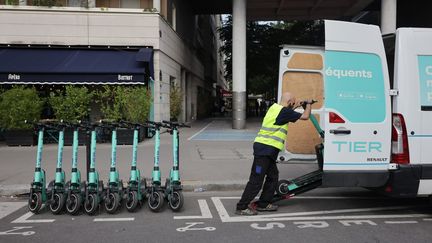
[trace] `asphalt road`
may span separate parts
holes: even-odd
[[[146,205],[133,214],[123,209],[116,215],[109,215],[102,211],[96,216],[91,217],[84,214],[73,216],[65,214],[55,216],[46,210],[37,216],[27,212],[25,198],[0,198],[0,242],[171,242],[261,242],[265,241],[278,242],[432,242],[430,230],[432,225],[432,207],[426,199],[394,199],[379,196],[370,191],[359,189],[324,189],[315,190],[279,203],[280,207],[277,212],[265,213],[250,217],[234,215],[234,208],[242,191],[226,192],[185,192],[185,203],[181,212],[175,214],[167,206],[159,213],[152,213]]]

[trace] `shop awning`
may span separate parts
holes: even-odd
[[[0,83],[5,84],[145,84],[148,77],[153,75],[153,51],[151,48],[133,49],[83,49],[31,48],[0,48]]]

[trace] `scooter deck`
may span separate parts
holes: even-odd
[[[288,199],[295,196],[305,192],[309,191],[318,187],[322,185],[322,179],[323,171],[320,169],[304,175],[299,177],[292,180],[290,184],[294,184],[299,187],[289,191],[288,193],[284,195],[280,195],[276,194],[273,199],[272,202],[276,202],[282,200]]]

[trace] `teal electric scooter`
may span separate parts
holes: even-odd
[[[96,170],[96,146],[97,138],[96,129],[98,126],[98,124],[95,123],[91,124],[81,124],[91,131],[90,160],[90,164],[88,174],[88,180],[86,184],[85,194],[84,207],[85,212],[89,215],[94,215],[99,208],[99,206],[102,201],[104,196],[103,192],[104,192],[103,182],[99,180],[99,174]]]
[[[129,128],[133,128],[134,132],[133,136],[133,140],[132,159],[130,175],[128,185],[125,191],[125,197],[126,201],[125,204],[128,211],[131,212],[135,211],[138,205],[142,206],[141,205],[145,198],[146,186],[146,182],[145,178],[141,179],[140,171],[137,167],[137,156],[138,144],[139,128],[144,127],[149,128],[150,126],[148,125],[133,123],[125,121],[121,121],[121,124]]]
[[[166,179],[165,190],[165,196],[168,200],[168,204],[173,211],[179,211],[182,207],[184,202],[184,198],[182,192],[182,187],[180,179],[179,164],[179,127],[191,127],[182,123],[165,121],[161,121],[168,125],[171,136],[172,134],[173,162],[173,166],[170,172],[170,177]]]
[[[160,211],[163,206],[164,202],[164,189],[161,185],[161,174],[159,166],[159,160],[160,138],[160,127],[168,127],[163,124],[158,122],[148,121],[148,123],[154,126],[155,136],[154,134],[155,139],[154,146],[154,165],[152,173],[152,179],[151,186],[147,189],[148,201],[148,205],[150,209],[154,212]]]
[[[66,209],[68,213],[74,215],[78,213],[80,209],[85,198],[85,182],[81,182],[81,174],[77,167],[78,159],[78,135],[81,122],[79,120],[78,124],[69,123],[68,126],[73,128],[72,160],[71,173],[71,177],[70,181],[66,185]]]
[[[105,209],[108,213],[112,214],[117,212],[121,205],[124,191],[123,186],[123,182],[119,178],[119,173],[116,167],[116,162],[117,140],[117,129],[119,126],[119,124],[113,122],[101,120],[101,127],[109,128],[112,132],[112,140],[111,161],[109,179],[105,193],[104,203]]]
[[[66,200],[65,194],[66,190],[65,186],[66,182],[65,173],[62,168],[63,157],[64,139],[64,132],[66,125],[62,120],[58,122],[51,121],[49,125],[53,126],[57,129],[59,133],[58,140],[58,152],[56,170],[54,180],[49,183],[52,184],[52,188],[51,197],[49,201],[49,208],[53,214],[60,214],[64,208]]]
[[[26,120],[25,123],[28,124],[32,124],[37,129],[38,133],[37,155],[36,159],[36,163],[33,182],[31,183],[30,194],[28,202],[28,207],[31,212],[37,214],[40,210],[43,204],[47,203],[47,201],[50,196],[47,190],[46,185],[46,172],[41,168],[42,156],[43,144],[44,130],[48,126],[40,122],[36,123],[30,122]]]

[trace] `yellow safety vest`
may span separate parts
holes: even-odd
[[[286,139],[287,135],[288,124],[282,125],[275,125],[276,119],[283,107],[283,106],[276,103],[270,107],[265,116],[262,123],[262,126],[256,138],[255,137],[255,142],[257,142],[277,148],[280,150],[284,150],[284,143]]]

